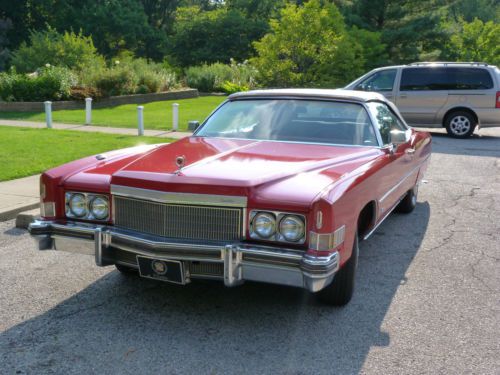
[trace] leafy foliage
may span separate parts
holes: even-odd
[[[231,57],[241,61],[249,57],[252,53],[251,42],[263,36],[267,28],[267,23],[262,20],[253,20],[245,17],[242,11],[225,8],[204,12],[198,7],[178,8],[176,21],[171,41],[170,54],[176,62],[183,66],[196,65],[202,63],[224,62],[228,63]]]
[[[500,17],[500,3],[496,0],[422,0],[418,1],[360,0],[103,0],[93,1],[71,0],[0,0],[0,71],[14,65],[19,72],[32,72],[48,63],[73,69],[81,79],[73,91],[78,96],[89,90],[98,94],[91,82],[99,78],[108,92],[151,92],[172,85],[190,65],[187,80],[204,90],[221,90],[230,86],[253,87],[255,83],[239,82],[223,68],[208,68],[215,63],[229,64],[232,57],[238,61],[250,59],[259,71],[260,84],[276,86],[311,86],[332,87],[340,85],[365,71],[380,66],[426,60],[481,60],[498,65],[498,28]],[[107,67],[102,56],[111,61],[128,50],[135,56],[158,62],[163,61],[163,71],[149,66],[138,73],[138,68]]]
[[[238,92],[247,91],[251,88],[245,85],[241,85],[228,81],[224,81],[220,86],[221,90],[225,93],[228,94],[232,94]]]
[[[7,35],[8,31],[12,28],[12,22],[8,19],[0,19],[0,70],[4,69],[10,56],[10,52],[8,48],[8,39]]]
[[[76,77],[69,69],[61,67],[54,67],[48,66],[31,75],[19,74],[15,72],[7,73],[0,73],[0,99],[7,101],[33,101],[60,100],[69,99],[71,94],[71,87],[75,85],[77,81]]]
[[[311,86],[334,87],[344,83],[354,78],[362,72],[363,68],[362,46],[347,33],[342,16],[335,5],[326,3],[323,6],[319,0],[310,0],[301,7],[291,4],[287,5],[281,12],[279,20],[270,20],[271,32],[254,44],[258,54],[256,58],[252,60],[259,72],[260,79],[264,85],[273,86]]]
[[[438,59],[445,35],[444,31],[440,26],[440,18],[445,16],[446,8],[439,0],[399,1],[375,0],[353,0],[350,5],[344,6],[343,10],[348,24],[366,30],[380,33],[380,40],[386,47],[387,58],[384,65],[391,63],[406,63],[420,60],[422,58]]]
[[[471,22],[460,21],[459,26],[459,32],[454,33],[451,37],[447,47],[448,56],[459,61],[479,61],[486,62],[500,66],[500,24],[489,21],[485,23],[476,18]]]
[[[177,85],[177,79],[175,73],[165,69],[162,64],[148,62],[146,59],[135,59],[131,54],[123,54],[111,62],[111,67],[94,72],[90,72],[86,79],[82,77],[82,81],[88,87],[95,87],[100,95],[105,97],[119,95],[152,93],[169,90]]]
[[[248,62],[238,63],[231,58],[231,64],[227,65],[219,63],[209,65],[205,64],[204,65],[191,67],[186,70],[186,82],[189,87],[196,88],[202,92],[213,92],[220,91],[230,93],[240,91],[246,91],[256,86],[256,76],[257,72]]]
[[[353,26],[349,31],[349,35],[358,43],[360,44],[363,50],[363,58],[365,62],[364,67],[365,70],[370,70],[384,65],[388,60],[387,45],[382,42],[382,32],[371,31]]]
[[[92,38],[83,36],[81,32],[77,34],[71,31],[60,35],[56,30],[49,27],[46,31],[35,31],[31,33],[29,44],[24,42],[21,45],[12,55],[12,64],[20,72],[33,72],[46,64],[62,66],[79,70],[88,67],[97,68],[104,65],[104,59],[96,53],[97,51],[93,44]]]

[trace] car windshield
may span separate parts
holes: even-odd
[[[377,144],[374,129],[365,108],[361,104],[332,101],[283,99],[241,99],[227,102],[211,116],[195,135],[206,137],[221,137],[230,138],[328,144],[376,146]]]

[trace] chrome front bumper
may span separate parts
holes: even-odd
[[[223,280],[226,286],[236,286],[247,280],[305,288],[312,292],[317,292],[331,283],[339,267],[339,252],[334,252],[326,257],[311,256],[300,250],[240,243],[190,242],[151,236],[140,233],[121,230],[114,227],[80,223],[65,223],[35,220],[29,227],[29,232],[38,244],[39,250],[56,250],[93,255],[98,266],[120,264],[136,268],[135,256],[138,255],[189,262],[200,262],[220,265],[222,271],[219,278]],[[187,273],[187,282],[192,278],[203,277]]]

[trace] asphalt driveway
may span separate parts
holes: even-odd
[[[434,134],[434,150],[426,184],[421,185],[418,206],[411,215],[393,214],[368,241],[362,242],[355,296],[348,307],[337,309],[322,306],[302,290],[251,283],[230,290],[214,282],[198,282],[182,287],[121,275],[111,267],[99,268],[94,266],[92,257],[54,252],[37,252],[25,230],[13,229],[13,221],[0,223],[0,374],[139,374],[500,374],[500,129],[482,131],[482,136],[466,140],[453,140],[439,133]]]

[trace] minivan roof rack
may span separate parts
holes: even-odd
[[[408,65],[413,66],[424,65],[437,64],[441,64],[445,65],[445,66],[449,64],[458,65],[474,65],[489,66],[489,64],[485,62],[461,62],[441,61],[436,61],[434,62],[415,62]]]

